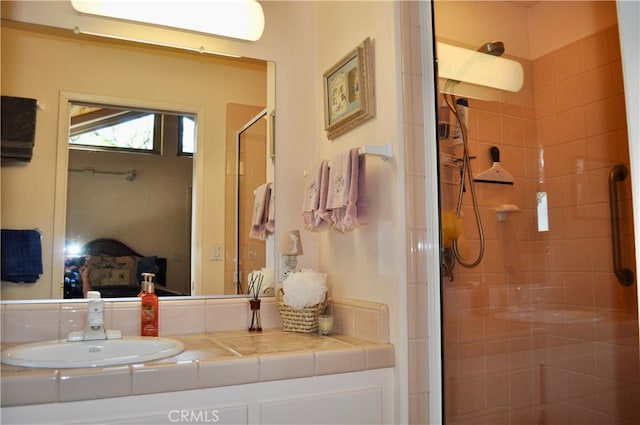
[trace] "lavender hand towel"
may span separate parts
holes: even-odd
[[[329,224],[330,220],[330,213],[327,209],[327,202],[329,187],[329,161],[323,161],[321,167],[321,172],[319,194],[319,202],[317,211],[314,214],[314,224],[316,229],[322,228]]]
[[[302,211],[303,215],[304,227],[309,230],[313,230],[315,227],[315,213],[319,207],[322,164],[325,161],[321,161],[314,165],[307,173],[305,183],[305,188]]]
[[[351,174],[351,156],[350,151],[348,151],[337,155],[337,156],[332,159],[329,172],[329,182],[327,202],[327,210],[334,210],[340,208],[344,208],[347,206],[349,197],[349,186]]]
[[[365,180],[365,155],[360,155],[358,150],[354,149],[351,154],[352,163],[351,168],[351,184],[349,188],[349,200],[344,217],[342,221],[342,227],[343,231],[348,231],[360,225],[368,223],[368,211],[366,195]]]
[[[340,202],[338,206],[332,208],[331,218],[332,226],[342,232],[349,231],[358,226],[357,215],[357,208],[359,181],[359,148],[352,148],[345,156],[339,158],[344,162],[341,162],[341,175],[349,175],[345,179],[344,192],[340,194]]]
[[[318,163],[309,171],[305,185],[305,198],[303,202],[303,219],[305,230],[315,231],[325,226],[329,219],[326,206],[327,203],[329,174],[328,161],[324,160]]]

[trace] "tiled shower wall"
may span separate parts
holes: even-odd
[[[640,408],[629,400],[640,400],[638,360],[636,285],[626,288],[618,284],[612,271],[608,187],[608,174],[615,163],[629,164],[618,32],[615,27],[587,37],[529,63],[519,60],[525,67],[525,89],[502,103],[470,102],[469,136],[474,174],[489,168],[488,147],[499,146],[502,166],[516,179],[513,186],[476,184],[486,241],[486,254],[480,266],[468,270],[457,266],[454,281],[445,281],[445,352],[447,415],[450,423],[464,423],[472,418],[499,423],[637,423],[640,419]],[[619,184],[624,266],[633,266],[634,261],[629,182]],[[515,317],[546,309],[584,313],[589,320],[523,321]],[[477,234],[467,189],[463,221],[471,258],[478,252]],[[538,232],[537,195],[546,192],[549,206],[549,231]],[[495,209],[503,204],[515,204],[523,211],[509,214],[506,222],[497,222]],[[442,184],[444,209],[455,207],[455,188]]]

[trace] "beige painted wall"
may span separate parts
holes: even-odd
[[[577,41],[594,33],[608,28],[617,23],[616,2],[612,0],[604,1],[541,1],[528,10],[528,25],[530,29],[530,55],[528,59],[537,59],[552,52],[559,46],[564,46]],[[572,25],[567,25],[568,21]]]
[[[328,159],[353,147],[368,145],[393,144],[393,158],[385,161],[378,157],[366,156],[366,191],[368,199],[369,223],[345,234],[331,228],[311,235],[305,231],[303,238],[305,253],[298,261],[305,267],[308,245],[317,245],[319,252],[319,270],[328,273],[328,281],[332,295],[387,303],[390,311],[390,337],[398,350],[396,392],[399,401],[406,404],[406,358],[401,354],[405,352],[406,308],[406,238],[404,162],[404,147],[402,143],[402,91],[400,70],[399,7],[396,2],[318,2],[317,71],[316,87],[318,99],[323,99],[322,74],[369,36],[372,40],[375,76],[376,117],[331,141],[325,137],[323,109],[316,112],[316,160]]]
[[[396,291],[391,289],[404,282],[404,275],[397,270],[404,270],[404,203],[399,201],[399,194],[403,193],[404,187],[401,170],[403,166],[401,138],[402,132],[400,117],[402,111],[399,75],[394,63],[400,52],[393,35],[397,30],[395,22],[397,7],[390,2],[322,2],[318,4],[318,76],[322,74],[367,37],[371,37],[374,53],[376,117],[331,141],[326,139],[322,109],[317,112],[317,159],[328,159],[351,148],[366,145],[393,144],[394,157],[386,161],[374,156],[367,156],[366,169],[369,223],[351,232],[341,233],[333,229],[322,231],[316,235],[320,253],[320,271],[328,272],[332,293],[337,296],[358,298],[389,303],[392,309],[392,318],[401,306]],[[305,254],[299,261],[305,262],[307,246],[315,242],[305,240]],[[318,78],[318,97],[322,98],[322,81]],[[353,20],[354,16],[367,16],[366,20]],[[377,22],[374,29],[369,22]]]

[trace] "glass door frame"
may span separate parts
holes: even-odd
[[[444,405],[443,390],[442,327],[441,283],[440,234],[439,204],[434,204],[435,207],[426,209],[426,223],[428,245],[426,250],[427,290],[427,305],[428,361],[429,407],[428,411],[429,423],[443,423],[443,409]],[[437,123],[436,106],[437,93],[436,88],[437,77],[433,64],[435,63],[433,17],[432,2],[420,2],[420,39],[424,41],[421,47],[423,100],[424,123]],[[439,199],[438,147],[437,136],[435,126],[424,125],[423,130],[426,190],[425,199]]]

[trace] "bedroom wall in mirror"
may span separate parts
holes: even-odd
[[[273,97],[274,65],[262,59],[220,57],[83,35],[35,25],[22,25],[2,20],[2,95],[34,98],[42,108],[38,111],[34,155],[30,164],[2,166],[2,228],[39,228],[42,232],[43,272],[35,284],[18,284],[2,281],[2,300],[64,298],[65,246],[71,242],[87,243],[92,239],[104,238],[117,240],[142,256],[166,259],[166,288],[175,292],[199,295],[225,295],[225,252],[218,258],[216,247],[225,245],[225,199],[226,139],[228,132],[226,117],[228,104],[249,105],[265,108]],[[120,154],[69,149],[68,104],[70,100],[130,107],[129,111],[156,110],[196,117],[196,148],[192,158],[176,155],[175,140],[162,147],[162,154]],[[150,210],[166,222],[148,227],[150,219],[137,213]],[[126,175],[97,174],[103,170],[112,170]],[[191,166],[191,190],[182,175],[189,174]],[[134,199],[134,205],[125,206],[123,196]],[[108,220],[110,228],[103,231],[95,230]],[[136,170],[132,180],[127,180],[129,170]],[[155,158],[166,163],[152,164]],[[171,133],[171,123],[163,130]],[[72,209],[67,215],[67,201]],[[174,185],[169,195],[169,184]]]
[[[191,233],[193,158],[195,151],[196,121],[193,115],[166,111],[133,109],[121,106],[86,103],[72,101],[69,105],[70,125],[65,242],[65,298],[85,297],[88,290],[99,290],[103,297],[137,296],[140,289],[141,273],[154,273],[158,296],[191,295]],[[84,266],[88,270],[83,277],[80,272]]]

